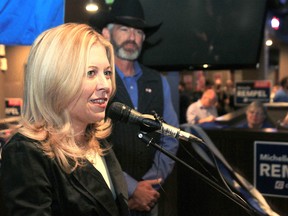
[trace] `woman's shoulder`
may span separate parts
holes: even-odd
[[[10,138],[10,140],[2,146],[1,157],[1,167],[6,166],[9,170],[9,166],[13,166],[16,164],[22,164],[21,168],[29,166],[30,168],[28,169],[38,169],[37,167],[41,166],[50,167],[52,161],[52,164],[54,160],[47,160],[48,156],[45,153],[41,146],[40,142],[38,141],[25,136],[23,134],[17,133]]]
[[[2,150],[4,152],[8,150],[19,151],[27,151],[28,149],[31,151],[40,151],[39,146],[40,142],[30,138],[20,133],[16,133],[3,145]]]

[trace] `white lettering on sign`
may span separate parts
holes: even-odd
[[[273,161],[284,162],[288,162],[288,156],[284,154],[280,155],[272,154],[260,154],[260,160],[263,161]]]
[[[266,92],[263,90],[252,90],[248,91],[242,90],[238,90],[237,92],[237,96],[244,97],[267,97]]]
[[[7,115],[11,115],[16,116],[20,115],[20,114],[17,108],[12,107],[10,108],[5,108],[5,114]]]
[[[275,164],[261,163],[259,173],[260,171],[260,176],[270,177],[279,178],[288,178],[288,165],[286,164]]]

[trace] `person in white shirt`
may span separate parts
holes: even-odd
[[[199,100],[189,105],[189,106],[186,113],[186,117],[187,123],[196,124],[200,124],[206,122],[214,122],[216,118],[218,115],[216,106],[217,100],[217,96],[214,90],[212,89],[207,89]]]

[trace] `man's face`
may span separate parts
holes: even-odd
[[[216,100],[214,96],[212,95],[205,95],[202,99],[201,101],[203,106],[206,107],[211,107],[215,105],[216,104]]]
[[[110,39],[115,51],[115,55],[119,58],[125,60],[130,60],[132,61],[137,59],[141,52],[143,42],[145,38],[145,36],[144,32],[140,29],[136,29],[134,28],[116,24],[115,23],[114,27],[111,32]]]

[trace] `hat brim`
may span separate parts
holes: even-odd
[[[143,20],[135,19],[127,17],[117,17],[110,14],[110,13],[106,11],[102,11],[92,15],[89,19],[89,24],[93,27],[98,31],[101,32],[103,28],[107,26],[109,23],[113,23],[127,26],[143,30],[146,36],[152,35],[154,33],[159,29],[162,24],[162,22],[158,23],[159,24],[152,25],[146,24]]]

